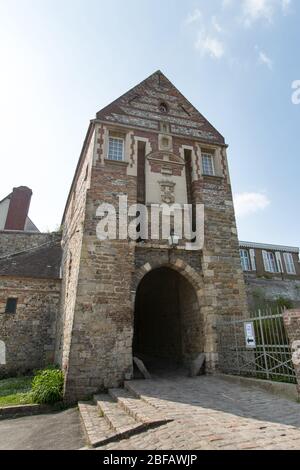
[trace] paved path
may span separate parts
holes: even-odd
[[[102,448],[111,450],[148,449],[154,450],[181,449],[187,450],[202,449],[300,449],[300,404],[270,394],[255,388],[250,388],[226,382],[220,378],[214,377],[182,378],[159,379],[148,381],[135,381],[131,383],[135,390],[142,394],[144,399],[160,409],[168,417],[175,420],[171,423],[135,436],[120,442],[110,444]]]
[[[77,409],[70,409],[62,412],[11,419],[0,420],[0,450],[66,450],[79,449],[85,445],[79,420],[79,414]]]

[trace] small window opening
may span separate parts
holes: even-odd
[[[6,304],[5,313],[14,314],[16,313],[17,305],[17,298],[8,298]]]
[[[168,111],[168,106],[165,102],[161,102],[159,106],[159,108],[160,112],[165,113],[169,112]]]

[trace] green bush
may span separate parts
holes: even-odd
[[[47,369],[36,372],[35,376],[32,382],[32,398],[35,403],[44,404],[52,404],[61,401],[63,397],[63,390],[64,378],[63,373],[60,369],[47,368]]]
[[[288,309],[292,309],[294,306],[292,301],[286,298],[282,297],[278,297],[275,302],[276,306],[283,309],[286,308]]]

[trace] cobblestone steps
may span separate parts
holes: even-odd
[[[169,421],[165,416],[154,407],[142,400],[126,389],[119,388],[117,389],[110,389],[109,392],[110,396],[131,416],[137,421],[149,426],[164,424]]]
[[[107,394],[94,396],[94,400],[98,408],[108,425],[117,435],[124,436],[133,431],[136,431],[138,427],[143,427],[143,423],[136,420],[131,416],[120,406],[118,402],[114,400],[111,396]]]
[[[87,441],[88,445],[95,447],[102,445],[108,444],[114,441],[115,432],[111,430],[104,418],[100,416],[99,410],[97,406],[93,403],[89,402],[79,402],[78,404],[79,412],[83,428]]]
[[[170,421],[165,419],[155,408],[139,399],[127,390],[121,389],[111,389],[108,394],[94,395],[94,402],[78,402],[79,410],[85,434],[89,445],[93,447],[100,447],[113,442],[122,440],[143,432],[150,428],[157,427]]]

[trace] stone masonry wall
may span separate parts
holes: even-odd
[[[10,254],[20,252],[43,245],[44,244],[49,243],[58,235],[55,233],[40,233],[24,232],[4,231],[0,231],[0,258]]]
[[[284,321],[287,331],[290,342],[292,354],[292,359],[294,366],[298,383],[298,387],[297,385],[299,395],[300,397],[300,310],[287,310],[284,314]]]
[[[129,205],[136,201],[136,177],[127,176],[127,165],[123,163],[108,162],[104,165],[97,161],[92,169],[91,186],[87,195],[87,199],[78,284],[69,361],[69,370],[66,382],[66,399],[74,400],[91,394],[98,390],[120,385],[127,378],[131,377],[132,369],[132,348],[133,320],[131,300],[131,279],[134,263],[134,248],[128,240],[109,240],[102,242],[96,237],[96,228],[99,221],[96,216],[96,210],[102,202],[118,205],[118,194],[127,194]]]
[[[206,305],[203,309],[204,321],[204,327],[206,342],[207,360],[211,368],[215,368],[218,358],[217,351],[218,351],[216,327],[217,317],[221,315],[247,315],[248,308],[243,274],[240,261],[237,231],[230,183],[225,149],[223,149],[223,177],[217,177],[201,176],[199,180],[193,182],[193,198],[195,202],[205,204],[205,237],[202,261],[203,274]]]
[[[73,328],[74,312],[77,296],[78,279],[80,264],[86,205],[87,193],[90,184],[92,163],[93,159],[95,142],[95,135],[92,131],[87,139],[87,146],[85,150],[85,157],[82,161],[75,176],[74,182],[67,205],[64,221],[62,241],[63,252],[62,265],[62,278],[63,276],[61,299],[61,307],[59,317],[57,322],[56,341],[56,360],[62,367],[67,377],[68,373],[70,348],[71,344]]]
[[[49,280],[22,278],[11,278],[6,276],[0,278],[0,340],[5,343],[6,364],[0,365],[0,377],[27,373],[35,369],[44,367],[54,362],[56,319],[59,309],[61,280]],[[17,310],[15,314],[5,314],[6,299],[10,297],[14,297],[18,299],[17,306]]]
[[[288,279],[289,280],[273,279],[266,279],[258,278],[254,275],[244,274],[247,292],[248,300],[250,308],[256,308],[258,302],[265,301],[274,301],[281,297],[289,300],[293,302],[294,307],[300,307],[300,281]]]

